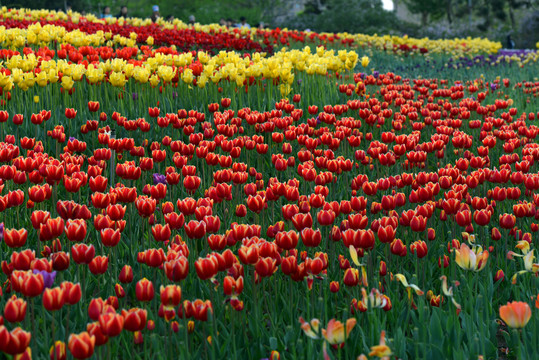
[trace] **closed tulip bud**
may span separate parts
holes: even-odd
[[[339,292],[340,288],[340,285],[338,281],[333,281],[331,282],[330,283],[330,290],[332,293],[336,293]]]
[[[353,268],[349,268],[345,270],[344,278],[343,279],[343,283],[348,286],[356,286],[359,282],[359,272],[357,269]]]
[[[122,283],[127,284],[132,282],[133,280],[133,271],[131,266],[129,265],[124,265],[121,270],[119,276],[119,281]]]
[[[498,228],[494,227],[491,230],[491,236],[492,240],[496,241],[500,240],[502,236],[501,233]]]
[[[67,252],[60,251],[53,253],[51,256],[53,269],[57,271],[63,271],[67,269],[69,267],[70,263],[70,256]]]
[[[495,274],[494,279],[495,282],[502,281],[504,280],[504,274],[503,270],[499,269],[500,270],[497,270]]]
[[[49,351],[50,357],[51,360],[66,360],[67,356],[66,349],[66,344],[62,341],[57,340],[58,341],[55,341],[53,347],[52,345]]]
[[[90,303],[88,307],[88,315],[93,321],[98,320],[99,316],[102,314],[104,307],[105,303],[102,298],[95,298],[90,301]]]
[[[143,343],[144,341],[143,335],[141,331],[137,331],[133,333],[135,334],[134,335],[133,340],[135,345],[139,345]]]
[[[387,275],[387,266],[385,262],[384,261],[380,261],[379,271],[379,275],[383,277]]]
[[[431,241],[435,240],[436,236],[435,230],[433,228],[429,228],[427,231],[427,238],[430,242]]]
[[[443,261],[441,257],[438,260],[438,267],[441,268],[447,268],[449,265],[449,257],[447,255],[443,255]]]
[[[119,298],[124,298],[126,294],[125,291],[121,285],[117,283],[114,288],[116,296]]]
[[[149,280],[145,278],[144,278],[136,283],[136,296],[139,301],[145,301],[143,302],[151,301],[153,298],[155,294],[154,293],[154,288],[153,283]]]

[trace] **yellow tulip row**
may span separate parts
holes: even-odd
[[[43,87],[60,81],[65,90],[71,89],[76,81],[81,81],[84,77],[92,84],[107,81],[115,87],[123,87],[130,78],[141,84],[149,83],[153,86],[171,82],[181,68],[181,80],[191,85],[196,76],[197,86],[203,87],[209,82],[217,83],[224,78],[242,87],[245,80],[252,77],[256,78],[279,79],[279,84],[292,85],[296,72],[303,72],[309,75],[325,75],[329,72],[344,72],[354,69],[359,60],[366,67],[370,60],[365,56],[360,60],[356,52],[343,50],[335,51],[318,47],[313,54],[308,46],[301,50],[282,50],[269,57],[262,53],[255,53],[250,57],[244,57],[233,51],[222,51],[214,56],[200,51],[195,58],[192,53],[184,53],[175,55],[158,53],[141,61],[134,62],[118,58],[87,65],[73,63],[63,59],[45,60],[33,53],[26,55],[15,55],[3,62],[0,66],[9,70],[9,72],[0,72],[0,86],[6,91],[10,91],[15,85],[25,91],[36,85]],[[200,65],[195,64],[196,60]]]

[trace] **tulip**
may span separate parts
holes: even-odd
[[[75,284],[65,281],[61,283],[61,287],[64,293],[65,304],[66,303],[70,305],[74,305],[77,304],[80,300],[82,296],[81,287],[79,283]]]
[[[50,357],[51,360],[66,360],[67,356],[66,349],[66,344],[62,341],[57,340],[58,341],[55,341],[53,347],[52,345],[49,351]]]
[[[25,228],[17,230],[15,229],[2,229],[3,238],[6,245],[12,248],[19,248],[25,245],[28,236],[28,232]]]
[[[371,351],[368,356],[374,356],[378,357],[382,359],[389,359],[392,354],[391,350],[386,344],[385,336],[385,332],[386,331],[382,330],[380,336],[380,340],[379,345],[373,346],[371,347]]]
[[[93,356],[96,340],[95,336],[91,335],[87,332],[83,332],[79,334],[72,334],[69,336],[68,347],[71,353],[75,359],[85,359]]]
[[[60,310],[63,306],[65,302],[65,294],[63,289],[59,287],[51,289],[48,288],[44,290],[42,299],[44,308],[49,311],[55,311]]]
[[[169,285],[165,287],[163,286],[160,287],[160,294],[161,304],[166,307],[174,307],[178,306],[181,300],[181,288],[176,285]]]
[[[97,256],[92,259],[88,265],[90,272],[94,275],[99,275],[103,274],[107,271],[108,267],[108,264],[109,260],[107,256]]]
[[[32,335],[18,327],[9,332],[7,330],[3,325],[0,325],[0,351],[3,351],[10,355],[14,355],[23,354],[28,348]]]
[[[29,274],[23,279],[20,290],[23,295],[30,297],[35,297],[39,295],[44,291],[45,285],[44,278],[41,272],[36,272],[38,273]]]
[[[500,316],[502,319],[509,327],[519,329],[524,328],[531,318],[532,314],[530,307],[527,303],[514,301],[501,306],[500,305],[499,312]]]
[[[147,302],[152,300],[155,294],[154,295],[154,290],[153,283],[149,280],[145,278],[144,278],[136,283],[136,296],[139,301]]]
[[[351,318],[346,321],[346,326],[339,321],[332,318],[328,323],[326,329],[322,329],[322,334],[328,343],[334,346],[343,346],[346,339],[349,338],[349,334],[355,326],[357,322],[356,318]]]
[[[71,251],[72,257],[76,264],[88,264],[94,259],[95,255],[95,249],[93,245],[87,245],[82,243],[80,244],[76,244],[72,246]]]
[[[117,246],[120,241],[121,237],[121,233],[119,230],[115,230],[110,228],[105,228],[107,229],[102,229],[100,232],[101,240],[104,246],[107,247],[113,247]]]
[[[127,311],[122,309],[122,315],[125,319],[124,324],[124,329],[128,331],[134,332],[141,331],[146,327],[147,317],[147,311],[143,309],[136,308],[132,308]]]
[[[129,265],[124,265],[121,270],[119,276],[120,283],[121,282],[125,284],[131,283],[133,280],[133,271],[131,266]]]
[[[124,318],[122,315],[114,313],[107,313],[99,316],[99,323],[104,334],[110,337],[114,337],[119,335],[123,329],[124,325]]]
[[[485,268],[486,264],[489,254],[487,250],[483,251],[480,246],[475,247],[475,250],[470,249],[465,243],[461,243],[460,249],[455,250],[455,261],[462,269],[467,270],[480,271]]]
[[[4,316],[6,320],[13,323],[17,322],[21,322],[24,320],[26,313],[27,303],[24,299],[15,297],[17,295],[13,295],[6,303],[4,307]]]

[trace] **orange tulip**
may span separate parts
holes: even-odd
[[[500,306],[499,311],[500,316],[507,325],[512,328],[524,328],[530,319],[532,314],[530,307],[527,303],[514,301],[506,305]]]
[[[332,319],[328,322],[326,329],[321,329],[323,337],[331,344],[335,346],[344,344],[345,340],[348,338],[350,333],[355,326],[357,322],[356,318],[351,318],[346,321],[346,326],[338,320]]]

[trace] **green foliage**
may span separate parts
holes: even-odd
[[[286,25],[290,28],[309,29],[320,32],[334,32],[365,33],[370,34],[387,32],[393,29],[397,26],[397,19],[393,13],[383,9],[381,0],[358,0],[354,1],[338,0],[328,0],[323,3],[321,7],[315,7],[312,3],[307,5],[305,11],[289,21]]]

